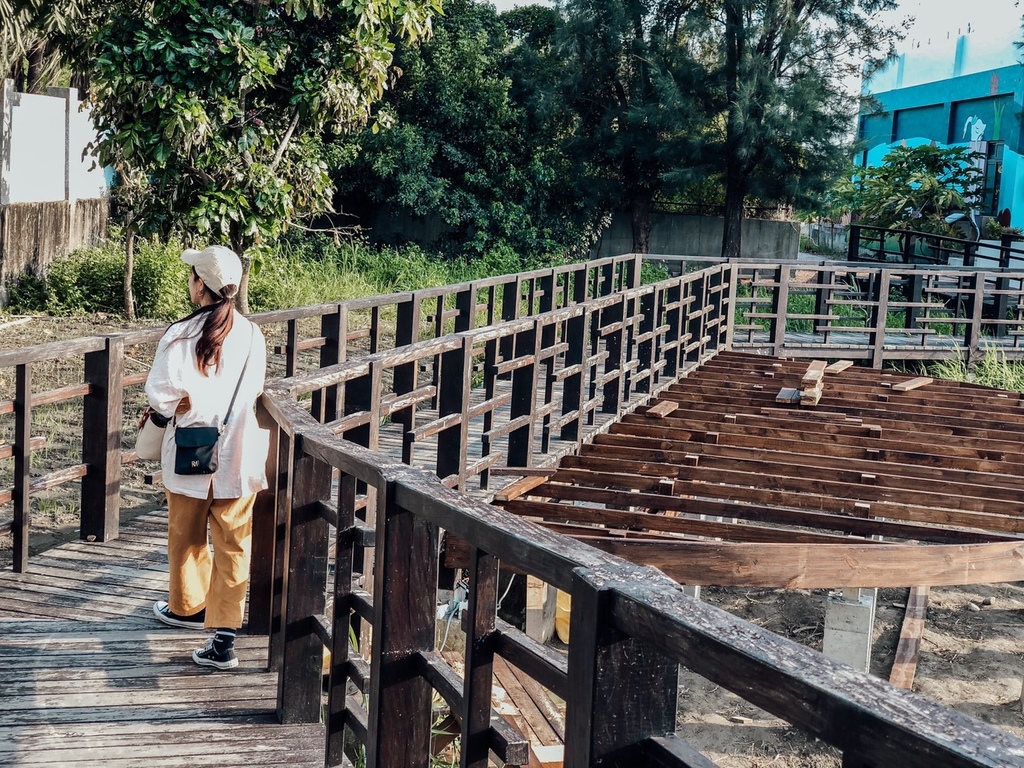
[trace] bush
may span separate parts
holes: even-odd
[[[265,252],[254,262],[250,273],[249,292],[250,309],[254,312],[340,301],[358,297],[438,286],[543,266],[539,260],[527,264],[508,246],[497,246],[474,260],[449,259],[414,245],[397,248],[377,248],[357,239],[336,240],[328,235],[304,235],[285,238],[277,252]],[[53,263],[43,279],[28,276],[9,286],[9,306],[14,312],[59,314],[124,313],[123,284],[125,253],[123,239],[116,235],[96,247],[79,250]],[[136,244],[133,287],[139,319],[173,320],[191,312],[187,291],[188,267],[180,261],[181,244],[139,239]]]
[[[9,292],[8,305],[15,312],[44,312],[57,316],[65,316],[98,313],[124,314],[123,284],[125,263],[124,242],[116,236],[92,248],[76,250],[67,256],[56,260],[50,265],[44,278],[25,276],[12,285]],[[181,248],[178,244],[139,240],[136,245],[135,267],[133,285],[137,313],[140,318],[168,320],[183,316],[190,311],[187,288],[188,267],[179,260]]]

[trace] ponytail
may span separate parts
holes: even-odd
[[[237,286],[227,285],[218,293],[210,291],[215,301],[204,323],[201,336],[196,345],[196,353],[199,370],[204,376],[208,376],[210,367],[220,367],[223,343],[233,326],[234,317],[233,308],[233,299],[237,292]]]
[[[225,285],[218,294],[203,283],[203,290],[207,292],[213,300],[213,303],[202,306],[193,313],[172,325],[186,323],[202,315],[206,315],[196,348],[197,364],[202,375],[208,376],[210,367],[220,367],[223,342],[231,330],[234,322],[233,301],[239,289],[236,285]],[[192,272],[193,278],[200,279],[193,266]]]

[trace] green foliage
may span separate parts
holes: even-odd
[[[954,235],[943,220],[951,211],[965,209],[964,197],[976,191],[982,180],[980,172],[971,164],[977,154],[965,147],[939,147],[923,145],[913,148],[902,146],[891,149],[880,166],[857,169],[855,175],[843,180],[837,188],[837,196],[851,210],[859,216],[859,223],[873,226]]]
[[[268,252],[251,279],[251,311],[265,311],[445,285],[483,277],[518,272],[525,267],[517,254],[507,247],[497,247],[471,262],[454,261],[416,246],[374,248],[357,239],[337,240],[321,235],[291,235],[277,251]],[[59,316],[96,313],[123,314],[124,241],[116,237],[93,248],[78,250],[52,264],[43,280],[30,275],[9,286],[8,310],[21,313],[46,313]],[[180,261],[181,245],[137,239],[135,296],[139,318],[166,320],[179,318],[191,312],[187,291],[188,267]],[[546,264],[538,260],[527,265],[534,268]]]
[[[275,241],[296,216],[329,209],[331,188],[319,138],[330,125],[343,130],[363,122],[391,79],[393,39],[416,40],[429,34],[431,14],[440,11],[440,0],[368,0],[358,3],[315,0],[275,0],[259,3],[195,0],[155,0],[141,8],[116,7],[98,37],[92,95],[100,160],[120,172],[148,180],[162,205],[147,207],[150,229],[166,233],[177,229],[228,245],[251,258],[250,248]]]
[[[1024,364],[1007,360],[1004,354],[996,349],[989,349],[973,368],[967,365],[962,356],[949,360],[930,363],[927,368],[928,374],[939,378],[974,383],[979,385],[1017,392],[1024,392]]]
[[[559,95],[572,112],[571,133],[564,144],[582,195],[599,209],[622,208],[630,213],[633,229],[633,251],[647,252],[654,199],[669,196],[705,175],[700,151],[714,120],[709,85],[713,77],[696,56],[706,23],[691,4],[660,0],[649,3],[632,3],[625,0],[568,0],[565,23],[557,36],[557,50],[564,59]]]
[[[59,316],[96,313],[124,314],[123,284],[124,264],[124,245],[120,239],[111,239],[94,248],[78,250],[51,264],[44,279],[28,276],[13,286],[9,298],[9,307],[14,311],[30,313],[41,312]],[[155,241],[139,240],[137,244],[135,280],[135,295],[139,317],[168,320],[183,316],[190,308],[187,290],[188,267],[180,261],[181,248],[177,243],[161,244]]]
[[[536,81],[545,57],[538,47],[555,23],[555,10],[536,7],[515,10],[507,21],[491,5],[468,0],[445,2],[445,15],[438,19],[432,39],[421,45],[399,46],[395,58],[404,75],[384,100],[380,123],[391,125],[380,131],[376,124],[348,140],[359,150],[341,159],[335,171],[343,207],[370,225],[377,214],[422,216],[441,223],[445,229],[442,242],[450,253],[476,258],[504,243],[527,255],[564,249],[578,233],[579,205],[572,202],[571,177],[558,156],[556,128],[532,103],[541,84]]]
[[[711,33],[717,72],[722,76],[718,102],[724,114],[718,154],[725,167],[725,228],[723,238],[723,257],[740,256],[740,226],[744,201],[751,195],[765,201],[784,201],[803,207],[825,193],[847,164],[850,151],[847,138],[858,100],[846,90],[845,79],[866,64],[869,70],[886,59],[902,31],[880,21],[879,12],[897,7],[892,0],[825,0],[813,3],[779,3],[774,0],[721,0],[710,5],[714,10]]]

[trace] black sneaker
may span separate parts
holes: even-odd
[[[222,653],[218,653],[215,649],[212,640],[205,648],[196,650],[192,653],[192,659],[197,665],[213,667],[222,670],[231,669],[238,666],[238,661],[232,648]]]
[[[169,605],[166,601],[156,601],[153,606],[153,612],[157,619],[163,623],[172,626],[186,629],[197,630],[203,630],[205,619],[205,609],[202,610],[195,614],[188,616],[182,616],[174,613],[170,610]]]

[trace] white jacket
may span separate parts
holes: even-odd
[[[244,364],[245,369],[227,426],[219,440],[219,469],[211,475],[178,475],[174,473],[174,422],[168,424],[163,440],[161,460],[164,486],[169,491],[194,498],[207,499],[212,482],[214,499],[233,499],[252,495],[267,487],[265,467],[269,444],[269,432],[259,428],[254,411],[255,400],[263,390],[266,367],[266,349],[264,336],[257,326],[235,310],[233,326],[223,343],[221,364],[206,377],[199,371],[195,349],[207,314],[171,325],[161,339],[145,387],[150,406],[164,417],[172,417],[180,401],[187,395],[191,404],[189,412],[177,416],[177,427],[222,424]]]

